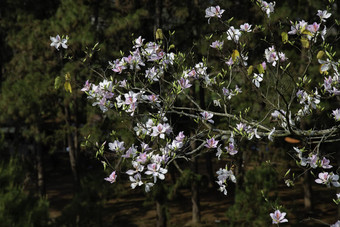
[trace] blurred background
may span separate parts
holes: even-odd
[[[154,41],[156,28],[161,28],[166,37],[170,32],[176,31],[170,42],[175,45],[175,51],[187,52],[192,51],[198,54],[192,60],[193,64],[201,61],[201,57],[206,55],[210,44],[205,38],[211,34],[218,39],[227,29],[212,19],[209,26],[205,17],[205,9],[212,5],[220,5],[224,10],[223,19],[235,18],[233,22],[236,27],[243,23],[256,24],[267,23],[266,17],[252,1],[244,0],[225,1],[187,0],[41,0],[0,0],[0,186],[0,226],[156,226],[155,193],[146,194],[141,190],[131,190],[127,178],[112,185],[103,180],[111,171],[104,171],[101,162],[96,157],[95,142],[111,141],[109,135],[112,130],[118,131],[126,142],[133,143],[134,139],[127,127],[130,123],[113,112],[103,116],[98,108],[92,107],[80,90],[87,79],[100,80],[95,72],[104,73],[109,61],[122,57],[120,51],[127,53],[133,45],[131,41],[141,36],[148,41]],[[267,226],[272,223],[268,213],[274,210],[264,198],[283,205],[291,226],[317,226],[325,223],[332,224],[338,220],[338,206],[332,202],[336,192],[313,183],[313,178],[297,167],[294,160],[289,155],[293,145],[281,138],[270,144],[246,142],[240,145],[247,167],[242,174],[244,185],[237,189],[231,183],[226,196],[219,192],[213,174],[226,163],[215,161],[215,154],[200,157],[197,161],[198,167],[194,172],[190,171],[180,174],[174,172],[167,177],[163,190],[169,225],[197,225],[197,219],[192,218],[191,201],[193,181],[199,188],[200,226]],[[325,8],[328,1],[289,0],[277,2],[271,21],[273,38],[279,40],[282,29],[290,30],[288,17],[295,21],[303,19],[311,23],[317,21],[316,10]],[[62,60],[60,53],[50,46],[50,36],[69,35],[68,50],[73,56]],[[265,37],[255,34],[253,39],[248,39],[248,46],[252,51],[251,59],[261,59],[268,43],[258,41]],[[289,167],[302,177],[289,189],[281,179]],[[57,77],[63,82],[65,73],[71,73],[72,94],[62,87],[56,89]],[[252,91],[243,90],[244,95],[239,99],[241,108],[254,105],[247,97]],[[340,144],[329,144],[323,148],[325,153],[336,154]],[[94,144],[92,148],[80,146],[89,134]],[[210,52],[210,63],[219,65],[220,56]],[[311,67],[310,77],[321,78],[317,68]],[[288,55],[289,59],[298,63],[302,60],[300,55]],[[331,14],[339,20],[339,8],[333,6]],[[92,51],[92,47],[98,42],[100,51]],[[333,36],[335,41],[339,32],[333,28]],[[331,105],[339,105],[339,100],[330,100]],[[339,50],[339,42],[332,43],[335,50]],[[261,106],[254,107],[260,116]],[[332,159],[331,164],[337,167],[336,159]],[[324,113],[320,113],[312,117],[321,118]],[[86,62],[77,61],[86,57]],[[309,219],[310,215],[320,220]],[[325,121],[324,125],[332,123]]]

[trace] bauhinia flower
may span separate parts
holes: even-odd
[[[327,10],[321,11],[323,10],[318,10],[317,16],[319,16],[322,22],[326,22],[327,21],[324,19],[328,19],[331,15],[331,13],[328,13]]]
[[[213,42],[210,46],[210,47],[221,50],[223,46],[224,42],[225,41],[221,41],[217,40]]]
[[[325,169],[329,169],[332,168],[332,165],[328,164],[330,163],[330,160],[324,157],[323,158],[321,161],[321,167]]]
[[[114,170],[109,176],[109,177],[103,179],[105,180],[111,183],[111,184],[115,182],[117,177],[116,173]]]
[[[268,2],[262,0],[258,0],[259,3],[262,11],[266,13],[269,19],[271,13],[275,12],[274,11],[275,3],[276,5],[275,1],[273,2],[268,3]]]
[[[215,140],[213,136],[211,139],[207,139],[206,142],[205,147],[210,148],[216,148],[218,143],[218,140]]]
[[[272,66],[275,66],[277,61],[279,60],[277,52],[275,50],[274,46],[270,47],[265,50],[265,57],[268,63],[272,63]]]
[[[131,188],[133,189],[137,187],[138,186],[144,185],[143,184],[143,183],[141,179],[141,175],[139,174],[134,175],[136,176],[129,176],[129,180],[133,183],[131,183]]]
[[[234,143],[232,142],[228,144],[229,145],[225,147],[225,148],[230,155],[234,155],[238,153],[238,150],[236,148]]]
[[[314,181],[319,184],[324,184],[328,186],[326,187],[330,187],[331,183],[334,187],[340,187],[340,183],[338,182],[339,178],[340,177],[332,172],[331,173],[325,172],[320,172],[318,176],[319,178]]]
[[[340,108],[333,110],[332,113],[333,116],[336,121],[340,121]]]
[[[107,144],[109,145],[109,149],[112,151],[121,152],[119,151],[124,151],[125,149],[124,145],[124,141],[121,142],[117,140],[116,140],[112,143]]]
[[[340,220],[337,221],[337,222],[329,226],[332,227],[340,227]]]
[[[50,37],[50,40],[53,42],[49,45],[52,46],[54,46],[58,51],[59,49],[59,47],[62,46],[62,48],[67,49],[68,47],[66,43],[67,43],[67,38],[68,38],[66,35],[66,39],[61,39],[59,35],[55,36],[57,37]]]
[[[254,76],[252,81],[257,88],[261,87],[260,86],[260,84],[263,80],[263,74],[258,74],[254,73]]]
[[[231,180],[234,183],[236,183],[236,178],[232,170],[228,170],[228,166],[226,165],[224,169],[221,168],[216,172],[218,176],[217,175],[218,181],[215,182],[220,186],[219,191],[223,192],[225,196],[226,194],[227,196],[227,192],[226,188],[227,184],[227,180]]]
[[[241,38],[241,33],[239,29],[236,29],[232,26],[228,29],[227,34],[227,39],[230,40],[235,41],[233,42],[238,43],[240,36]]]
[[[202,119],[207,121],[213,124],[215,122],[211,119],[213,118],[213,114],[206,111],[202,112],[201,111]]]
[[[240,30],[246,32],[251,32],[252,31],[251,28],[252,25],[247,24],[249,23],[245,23],[242,25],[240,25]]]
[[[286,213],[284,212],[281,213],[280,210],[275,210],[275,212],[274,213],[270,213],[270,217],[272,218],[272,224],[276,224],[288,222],[288,221],[285,217]]]
[[[210,6],[212,7],[208,7],[205,11],[206,15],[205,16],[206,18],[210,18],[208,19],[208,23],[210,23],[210,20],[213,17],[221,18],[223,13],[224,13],[225,10],[221,9],[220,10],[220,6]]]
[[[162,180],[166,179],[165,178],[165,175],[163,175],[167,173],[167,169],[162,168],[160,165],[160,164],[155,163],[151,163],[147,166],[148,170],[144,173],[148,175],[152,175],[154,178],[154,183],[156,183],[157,179],[158,178]]]
[[[178,82],[182,89],[184,89],[188,88],[192,86],[192,84],[190,84],[188,79],[182,78],[179,80],[178,81]]]

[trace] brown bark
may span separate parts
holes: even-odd
[[[311,212],[313,207],[312,204],[312,195],[311,182],[310,184],[311,177],[309,171],[306,171],[304,174],[304,180],[303,184],[304,194],[304,203],[305,211],[307,212]]]
[[[191,192],[192,210],[192,223],[195,224],[199,223],[200,221],[200,203],[199,192],[199,188],[198,183],[196,179],[193,179],[192,183],[191,184]],[[197,158],[193,158],[192,161],[192,170],[195,175],[198,173],[197,164]]]
[[[66,103],[64,108],[65,110],[65,117],[67,132],[67,144],[69,149],[68,154],[69,152],[70,164],[73,177],[74,187],[74,191],[76,194],[79,190],[80,186],[80,182],[78,170],[78,164],[76,151],[74,147],[74,144],[72,138],[72,133],[70,121],[71,121],[69,107]]]
[[[191,191],[192,211],[192,224],[196,224],[200,222],[200,205],[199,192],[199,188],[197,180],[195,176],[198,174],[198,157],[194,157],[194,154],[191,159],[191,171],[193,172],[194,176],[191,183]],[[192,141],[190,145],[192,150],[194,150],[198,147],[195,141]],[[195,84],[190,90],[190,95],[195,98]],[[192,130],[190,133],[191,135],[189,136],[193,137],[195,133],[192,128]]]
[[[157,191],[156,198],[156,205],[157,221],[156,226],[159,227],[166,227],[167,225],[167,209],[165,201],[166,199],[166,195],[164,190],[163,185],[158,185]]]
[[[45,174],[44,168],[43,157],[42,144],[39,142],[37,142],[36,145],[36,163],[37,171],[37,184],[39,192],[42,197],[45,197],[46,193]]]

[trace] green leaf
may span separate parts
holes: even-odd
[[[301,37],[301,43],[303,48],[309,48],[309,44],[310,46],[309,41],[306,37],[305,37]]]
[[[262,65],[263,64],[258,64],[257,67],[258,72],[261,74],[263,74],[265,71]]]
[[[288,34],[285,32],[283,32],[281,33],[282,41],[285,45],[288,41]]]
[[[164,38],[163,35],[162,29],[158,28],[156,31],[156,39],[159,40],[157,39],[162,40]]]
[[[69,81],[67,81],[64,83],[64,87],[66,91],[72,93],[72,89],[71,85]]]
[[[253,66],[251,66],[253,65],[249,66],[248,71],[247,69],[248,75],[249,76],[252,74],[253,70]]]
[[[61,85],[61,80],[60,76],[57,76],[55,79],[54,85],[55,89],[59,89],[59,88]]]

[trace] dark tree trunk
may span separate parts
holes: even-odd
[[[196,224],[200,222],[200,207],[199,192],[199,188],[196,176],[198,173],[198,158],[193,156],[196,154],[194,154],[191,159],[191,170],[194,175],[194,178],[192,179],[191,186],[191,191],[192,211],[192,220],[193,224]],[[190,95],[195,99],[196,94],[195,93],[195,84],[190,90]],[[197,147],[196,142],[192,141],[190,145],[192,150],[196,149]],[[191,135],[189,136],[193,137],[195,133],[193,128],[190,133]]]
[[[36,142],[35,146],[36,148],[36,159],[37,177],[37,184],[39,192],[39,194],[43,197],[45,197],[46,193],[45,176],[44,166],[43,159],[43,155],[42,146],[41,142]]]
[[[165,189],[164,191],[163,185],[158,185],[156,199],[156,204],[157,220],[157,224],[156,222],[157,227],[166,227],[167,225],[167,215],[166,198]]]
[[[305,211],[307,212],[311,212],[313,207],[312,204],[312,190],[310,180],[311,182],[311,173],[310,175],[309,171],[305,171],[304,176],[303,188],[304,190],[304,203]]]
[[[199,223],[200,221],[200,204],[199,191],[199,187],[198,183],[196,179],[193,179],[192,183],[191,184],[191,192],[192,210],[192,223],[195,224]],[[192,161],[192,170],[195,175],[198,173],[197,162],[197,158],[193,158]]]
[[[65,116],[67,132],[67,145],[69,149],[68,151],[70,160],[70,164],[73,177],[74,187],[74,191],[76,194],[79,190],[80,186],[80,182],[78,170],[78,163],[76,151],[74,147],[74,143],[72,139],[72,133],[70,121],[71,121],[70,116],[69,106],[67,103],[65,106]]]
[[[159,27],[160,29],[162,25],[162,10],[163,4],[162,0],[155,0],[155,20],[154,31],[156,35],[156,31]]]

